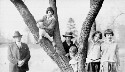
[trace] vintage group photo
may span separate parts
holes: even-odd
[[[0,72],[125,72],[125,19],[125,0],[0,0]]]

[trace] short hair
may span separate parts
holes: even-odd
[[[79,51],[78,50],[76,46],[71,46],[69,50],[69,52],[71,52],[75,54]]]
[[[46,11],[46,14],[48,14],[48,11],[51,11],[53,16],[54,12],[54,11],[52,7],[48,7]]]
[[[106,38],[106,34],[112,34],[113,37],[114,35],[114,34],[112,30],[113,29],[108,29],[104,31],[104,35]]]
[[[94,39],[94,36],[97,34],[99,34],[99,39],[102,39],[102,33],[99,31],[95,31],[92,35],[92,39]]]

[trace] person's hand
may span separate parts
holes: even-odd
[[[24,60],[19,60],[18,63],[19,68],[20,67],[24,64]]]
[[[68,57],[69,55],[69,53],[68,53],[64,56]]]
[[[38,22],[37,25],[38,28],[44,28],[43,22]]]
[[[47,29],[47,27],[45,26],[41,27],[44,29]]]

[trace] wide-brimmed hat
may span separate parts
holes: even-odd
[[[18,32],[20,31],[15,31],[14,36],[13,34],[13,38],[16,37],[22,37],[22,35]]]
[[[65,36],[64,34],[63,37],[69,37],[74,38],[73,35],[73,33],[71,32],[65,32]]]

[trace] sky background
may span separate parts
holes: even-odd
[[[124,30],[125,26],[125,4],[125,0],[105,0],[99,13],[96,19],[97,26],[97,30],[99,30],[103,33],[105,29],[109,28],[113,29],[113,30],[115,34],[115,39],[120,42],[124,43],[125,42],[124,37],[125,39],[125,34]],[[59,19],[59,24],[61,36],[63,35],[61,34],[65,34],[66,28],[66,24],[68,23],[68,19],[71,17],[75,20],[77,31],[78,29],[78,31],[80,35],[82,25],[89,11],[90,7],[90,0],[57,0],[57,11]],[[24,36],[23,40],[25,41],[27,34],[26,29],[27,27],[18,11],[15,7],[10,1],[11,0],[0,0],[0,30],[3,36],[8,39],[12,39],[13,34],[15,30],[21,31],[19,32],[24,35],[23,38]],[[23,0],[24,2],[27,6],[29,10],[32,14],[34,16],[35,20],[37,20],[41,19],[44,14],[45,16],[46,8],[49,7],[49,0]],[[33,39],[33,37],[30,38]],[[32,37],[32,34],[31,35]],[[62,38],[63,40],[63,37]]]

